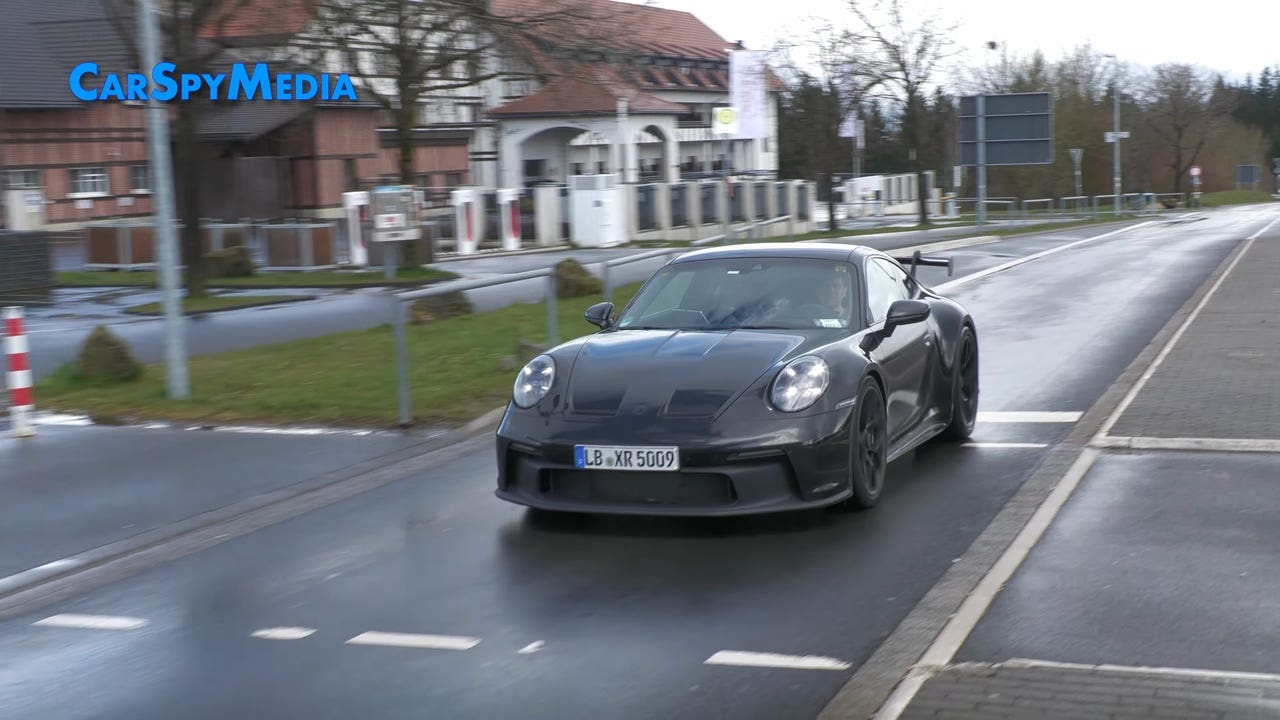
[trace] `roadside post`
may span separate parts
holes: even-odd
[[[376,187],[371,194],[373,217],[374,241],[384,243],[413,242],[420,238],[421,232],[416,221],[415,202],[415,190],[410,186],[397,185]],[[383,255],[386,279],[394,279],[395,275],[394,245],[387,245]]]
[[[363,233],[362,221],[363,215],[362,210],[370,205],[370,193],[366,191],[343,192],[343,204],[346,216],[350,264],[357,267],[363,267],[368,264],[367,245]]]
[[[5,331],[5,351],[8,369],[6,382],[10,395],[10,415],[13,427],[12,436],[21,438],[32,437],[36,434],[31,418],[34,408],[33,384],[28,355],[29,347],[23,324],[23,311],[19,306],[5,307],[3,316]]]
[[[501,221],[503,250],[514,251],[521,249],[521,224],[519,200],[519,190],[512,188],[498,188],[497,193],[498,210]]]

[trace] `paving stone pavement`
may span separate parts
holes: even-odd
[[[947,668],[926,680],[908,709],[900,716],[901,720],[1128,720],[1132,719],[1205,720],[1273,720],[1280,717],[1280,678],[1218,677],[1125,668],[1043,665],[1013,661],[1001,664],[958,664]]]
[[[1258,239],[1247,251],[1109,433],[1113,436],[1169,438],[1280,439],[1280,392],[1275,391],[1276,374],[1280,371],[1280,254],[1280,229]]]

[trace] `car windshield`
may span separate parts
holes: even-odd
[[[849,328],[854,315],[856,286],[851,266],[839,261],[787,258],[722,258],[675,263],[665,267],[646,285],[619,319],[616,326],[620,329],[696,329],[700,330]]]

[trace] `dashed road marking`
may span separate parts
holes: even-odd
[[[1066,424],[1078,422],[1083,415],[1083,412],[1049,411],[1042,411],[1038,412],[979,412],[977,418],[978,423],[1061,423]]]
[[[479,639],[470,637],[369,631],[347,640],[345,644],[362,645],[373,645],[423,649],[468,650],[480,643]]]
[[[719,651],[707,659],[703,664],[794,669],[827,670],[845,670],[850,668],[851,664],[834,658],[815,656],[802,656],[740,651]]]
[[[1048,443],[1031,443],[1009,442],[971,442],[963,444],[963,447],[979,448],[998,449],[1040,448],[1044,448],[1048,447]]]
[[[39,626],[83,629],[106,630],[135,630],[147,625],[148,621],[144,619],[121,616],[67,614],[59,614],[36,621],[33,625]]]
[[[274,628],[266,628],[255,631],[252,636],[256,638],[275,640],[296,640],[308,637],[317,631],[311,628],[297,627],[276,627]]]
[[[542,649],[545,643],[541,640],[531,643],[518,651],[519,654],[530,654],[535,653]]]

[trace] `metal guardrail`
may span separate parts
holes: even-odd
[[[545,299],[546,305],[548,342],[552,345],[558,344],[558,311],[555,272],[553,267],[496,277],[451,283],[416,290],[399,292],[392,295],[397,362],[397,384],[400,425],[407,426],[413,422],[409,390],[406,327],[408,303],[428,297],[489,287],[541,278],[547,278]]]

